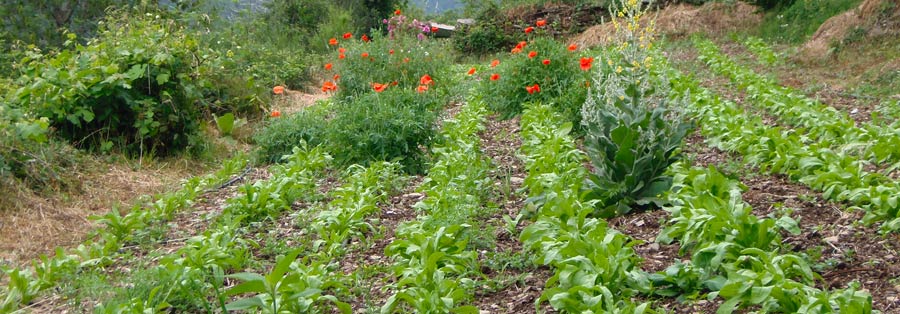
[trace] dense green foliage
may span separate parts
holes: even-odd
[[[490,1],[485,7],[480,9],[473,25],[461,25],[458,33],[452,37],[455,49],[463,53],[486,54],[499,52],[512,45],[521,38],[512,34],[508,34],[504,31],[505,27],[499,24],[504,18],[503,13],[497,5]]]
[[[773,4],[777,1],[764,1],[759,2],[769,3],[769,7],[776,7],[778,8],[767,13],[761,27],[761,35],[766,39],[791,43],[799,43],[804,41],[810,36],[829,18],[857,6],[862,0],[798,0],[785,3]]]

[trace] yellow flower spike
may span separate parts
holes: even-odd
[[[620,95],[619,98],[620,100],[624,100],[624,96]]]
[[[621,68],[623,67],[619,66],[616,68],[616,73],[621,73],[623,69]]]
[[[609,66],[612,66],[613,64],[612,60],[608,60],[607,63]]]

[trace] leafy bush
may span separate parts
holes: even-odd
[[[115,143],[133,151],[148,149],[163,153],[186,147],[190,141],[189,136],[197,131],[199,126],[202,79],[197,58],[209,58],[199,48],[196,39],[171,20],[149,17],[130,17],[124,14],[120,19],[110,18],[101,30],[98,38],[85,46],[77,45],[71,50],[64,50],[54,55],[44,55],[31,51],[23,63],[23,75],[17,83],[21,86],[11,100],[24,108],[28,108],[40,116],[48,117],[60,136],[88,147],[108,149]]]
[[[453,43],[456,50],[464,53],[486,54],[499,52],[507,47],[512,45],[519,39],[505,32],[503,25],[500,25],[505,19],[496,3],[488,1],[478,14],[475,24],[470,26],[463,26],[453,37]]]
[[[680,145],[684,137],[691,128],[691,124],[684,121],[678,109],[684,100],[673,96],[674,103],[669,103],[669,90],[668,81],[664,75],[652,76],[653,59],[647,51],[652,45],[652,30],[642,28],[637,19],[643,12],[637,2],[631,2],[622,8],[627,25],[616,25],[619,44],[595,79],[596,89],[584,104],[582,110],[583,118],[582,123],[586,130],[584,143],[594,168],[587,186],[589,190],[585,195],[586,199],[596,200],[596,214],[607,217],[629,213],[633,204],[646,205],[671,186],[671,177],[664,175],[668,166],[678,159]]]
[[[257,144],[256,159],[261,162],[273,163],[281,160],[282,156],[290,154],[295,146],[304,141],[313,147],[322,144],[327,140],[328,132],[328,117],[331,106],[326,103],[320,103],[293,114],[287,115],[283,118],[269,120],[262,129],[254,135],[253,140]]]
[[[569,51],[565,45],[552,39],[538,37],[524,44],[520,43],[514,50],[521,50],[521,52],[511,54],[509,58],[499,63],[496,67],[482,70],[479,75],[482,81],[478,90],[490,108],[508,118],[521,113],[523,104],[527,102],[539,102],[550,103],[570,121],[580,122],[580,108],[587,94],[588,71],[582,71],[578,54],[574,51]],[[500,76],[495,80],[491,77],[495,74]],[[532,57],[528,55],[532,52],[537,53]],[[544,64],[545,60],[549,60],[549,64]],[[533,89],[536,84],[538,89]],[[588,70],[591,64],[587,64]]]
[[[781,4],[772,5],[775,0],[757,0],[761,3],[770,3],[762,6],[776,8],[767,14],[761,26],[761,35],[766,39],[794,43],[799,43],[804,41],[816,31],[829,18],[857,6],[862,0],[823,0],[819,1],[803,0],[791,1]]]
[[[327,146],[337,161],[343,164],[351,164],[356,163],[365,165],[373,161],[399,161],[408,172],[420,172],[424,170],[424,149],[429,147],[435,135],[434,123],[438,115],[436,111],[443,105],[440,99],[427,94],[419,94],[412,90],[395,87],[381,93],[367,93],[355,98],[336,104],[335,116],[328,124],[326,139]]]

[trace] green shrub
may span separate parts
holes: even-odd
[[[494,68],[485,68],[477,75],[482,79],[477,91],[483,96],[489,108],[508,118],[519,114],[523,109],[522,105],[527,102],[537,102],[550,103],[570,121],[580,122],[580,108],[587,94],[588,72],[581,69],[579,54],[574,51],[568,51],[566,45],[551,39],[538,37],[526,44],[519,52],[511,55]],[[529,92],[525,87],[533,87],[536,83],[541,90]],[[493,74],[498,74],[500,79],[494,80],[490,79]],[[538,53],[534,58],[528,57],[531,51]],[[549,65],[544,65],[543,60],[550,60]]]
[[[105,21],[97,37],[85,45],[73,45],[74,35],[70,35],[69,49],[46,55],[32,50],[22,62],[22,75],[16,83],[20,87],[11,97],[12,103],[39,116],[48,117],[58,136],[72,141],[79,146],[100,150],[110,150],[116,145],[121,149],[133,152],[152,152],[164,154],[181,150],[198,141],[193,137],[198,132],[202,113],[255,109],[259,103],[248,91],[247,81],[235,78],[236,86],[229,87],[221,82],[230,82],[220,71],[222,62],[214,52],[201,49],[197,37],[173,20],[148,15],[134,16],[117,12]],[[203,99],[207,95],[223,98],[211,106]],[[237,96],[231,100],[228,95]]]
[[[770,11],[766,16],[761,26],[761,36],[765,39],[793,43],[799,43],[804,41],[810,36],[817,31],[821,24],[831,17],[853,8],[859,4],[862,0],[797,0],[786,3],[774,5],[777,9]],[[758,2],[778,2],[772,0]]]
[[[654,64],[648,48],[652,46],[652,32],[642,28],[635,17],[642,13],[640,6],[625,5],[623,10],[628,20],[625,25],[618,25],[617,37],[618,43],[594,81],[597,87],[584,103],[582,123],[586,131],[584,143],[594,169],[586,185],[587,191],[584,197],[589,200],[597,200],[595,213],[604,218],[631,212],[631,205],[647,205],[672,186],[672,178],[664,174],[668,167],[678,159],[683,138],[691,128],[691,124],[684,121],[679,108],[684,107],[682,98],[672,96],[673,102],[668,102],[670,89],[665,75],[651,76],[651,70]]]
[[[438,116],[437,112],[443,104],[439,98],[431,96],[428,91],[420,95],[413,90],[394,87],[380,93],[365,93],[356,98],[336,104],[335,116],[328,125],[327,145],[335,160],[343,164],[351,164],[356,163],[366,165],[374,161],[399,161],[407,172],[418,173],[424,170],[424,154],[435,136],[435,122]]]
[[[330,106],[325,103],[320,103],[293,114],[286,115],[282,118],[271,119],[266,124],[253,138],[258,147],[256,154],[256,159],[261,162],[274,163],[282,160],[282,156],[291,154],[294,147],[304,141],[312,147],[322,144],[327,140],[328,131]]]
[[[474,25],[461,27],[453,37],[454,48],[458,51],[469,54],[486,54],[499,52],[510,46],[514,45],[516,41],[522,39],[506,33],[504,27],[501,23],[506,20],[499,8],[494,2],[488,2],[483,9],[479,12]]]

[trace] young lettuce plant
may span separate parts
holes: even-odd
[[[679,148],[685,136],[693,125],[685,121],[682,113],[678,108],[683,107],[684,98],[669,98],[669,83],[664,74],[656,75],[650,72],[654,65],[651,53],[653,34],[653,21],[644,28],[638,21],[645,11],[637,1],[623,1],[618,15],[624,18],[624,24],[614,21],[618,46],[610,53],[594,81],[596,87],[582,107],[582,124],[586,132],[584,143],[594,169],[587,183],[586,200],[597,200],[596,215],[603,217],[612,217],[630,212],[633,205],[646,205],[657,200],[658,195],[668,190],[671,185],[671,177],[665,175],[666,169],[679,158]]]

